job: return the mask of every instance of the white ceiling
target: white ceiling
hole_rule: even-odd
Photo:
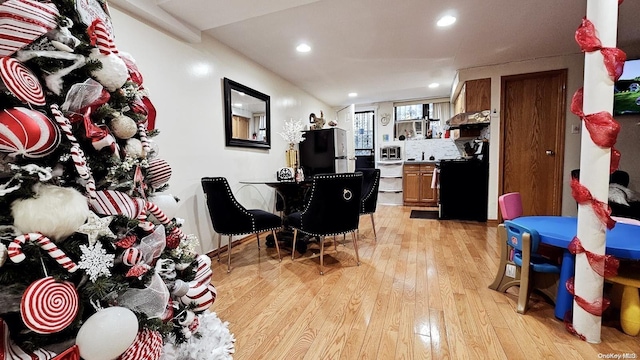
[[[112,4],[141,16],[183,39],[198,42],[202,33],[210,35],[332,106],[425,98],[449,97],[456,70],[575,53],[580,52],[573,35],[586,13],[587,0],[558,1],[548,0],[515,1],[511,0],[399,0],[269,0],[111,0]],[[640,57],[640,26],[637,22],[640,6],[640,0],[627,0],[619,7],[618,46],[635,58]],[[445,13],[454,13],[459,20],[451,27],[446,29],[435,27],[436,20]],[[313,48],[309,54],[296,53],[295,47],[304,40]],[[436,89],[426,88],[432,81],[442,84]],[[359,93],[357,98],[348,98],[350,92]]]

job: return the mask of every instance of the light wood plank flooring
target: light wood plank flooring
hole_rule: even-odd
[[[379,241],[374,242],[370,219],[366,216],[361,217],[360,255],[362,266],[356,266],[353,246],[349,236],[336,252],[333,246],[325,246],[325,276],[319,275],[319,249],[313,244],[306,253],[292,262],[289,249],[282,249],[283,261],[278,263],[275,249],[264,247],[259,252],[254,238],[232,248],[232,273],[226,273],[226,261],[213,262],[213,283],[218,291],[218,298],[212,308],[222,320],[230,323],[229,328],[236,338],[236,359],[599,359],[608,354],[640,354],[640,338],[628,336],[621,332],[615,318],[605,319],[600,344],[589,344],[569,334],[562,322],[554,318],[552,306],[535,294],[526,316],[516,314],[517,286],[502,294],[489,289],[498,265],[497,229],[484,223],[409,219],[411,207],[379,206],[375,215]]]

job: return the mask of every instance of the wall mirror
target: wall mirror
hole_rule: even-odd
[[[270,96],[250,88],[226,78],[224,78],[225,125],[226,145],[233,146],[270,149]]]

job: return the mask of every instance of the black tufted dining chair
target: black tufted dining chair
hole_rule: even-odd
[[[320,258],[320,274],[324,275],[324,248],[325,236],[333,236],[343,234],[351,232],[356,256],[357,264],[360,265],[357,241],[357,234],[360,212],[360,197],[362,186],[362,173],[322,174],[314,175],[312,182],[309,199],[306,204],[304,210],[287,215],[288,225],[294,229],[293,249],[295,249],[297,237],[299,232],[320,238],[321,249]],[[295,250],[291,258],[294,259]]]
[[[374,236],[374,240],[377,241],[376,226],[375,228],[374,214],[376,210],[380,177],[380,169],[368,168],[357,169],[363,174],[363,181],[362,192],[360,200],[360,215],[370,215]]]
[[[218,262],[220,258],[221,239],[223,235],[229,237],[228,254],[228,268],[227,272],[230,272],[231,246],[232,235],[242,235],[254,233],[257,237],[258,247],[260,250],[260,244],[259,233],[267,231],[272,231],[274,238],[279,260],[281,262],[281,257],[275,230],[280,229],[282,225],[282,220],[279,216],[263,210],[257,209],[247,209],[240,204],[233,194],[225,177],[203,177],[201,180],[202,187],[205,195],[210,217],[215,231],[219,234],[218,241]]]

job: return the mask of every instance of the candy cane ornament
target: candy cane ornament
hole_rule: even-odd
[[[149,153],[151,149],[147,138],[147,132],[145,127],[144,124],[140,123],[139,125],[138,123],[138,132],[144,153],[147,154]]]
[[[39,233],[27,233],[14,238],[13,242],[8,245],[8,257],[15,263],[21,263],[26,257],[22,251],[22,246],[27,241],[34,241],[44,250],[57,262],[71,273],[75,272],[78,268],[77,264],[74,262],[47,237]]]
[[[167,226],[170,224],[170,220],[168,218],[164,213],[158,206],[153,203],[147,201],[146,210],[148,211],[163,225]],[[169,234],[177,237],[181,239],[185,239],[186,235],[177,227],[174,227]]]
[[[73,135],[71,123],[61,112],[57,104],[53,104],[50,108],[55,119],[60,128],[72,145],[70,152],[71,157],[79,176],[86,181],[85,187],[88,193],[90,198],[95,199],[96,197],[96,186],[91,171],[86,162],[86,158],[76,137]]]

